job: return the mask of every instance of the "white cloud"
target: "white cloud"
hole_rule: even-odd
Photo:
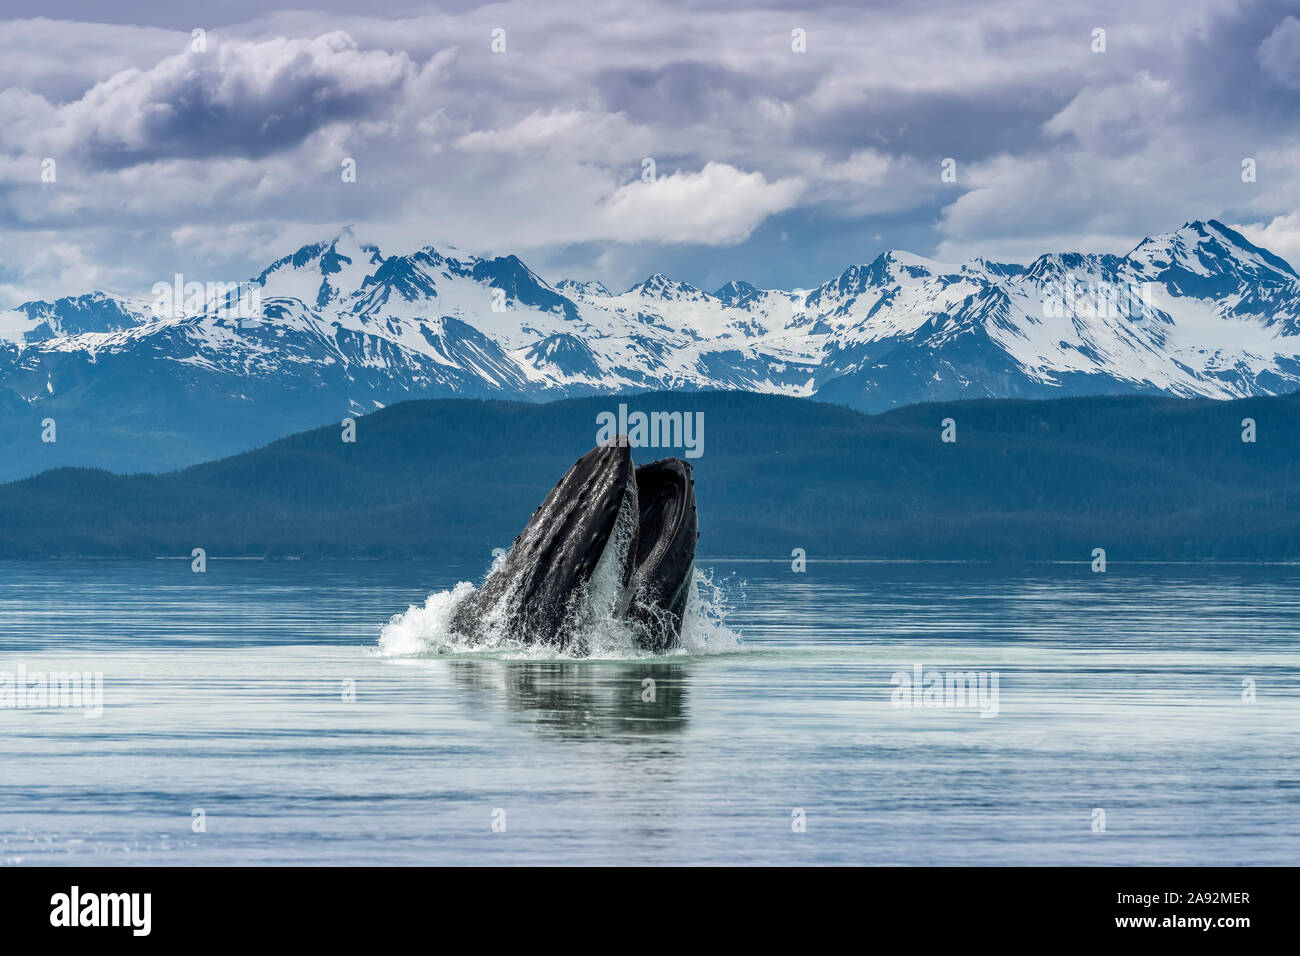
[[[1233,227],[1253,243],[1266,249],[1285,259],[1293,268],[1300,272],[1300,212],[1293,212],[1273,218],[1269,223],[1254,223],[1237,225]]]
[[[534,111],[515,124],[501,128],[475,130],[460,137],[455,143],[462,150],[521,154],[531,152],[558,154],[577,160],[608,160],[621,159],[625,162],[637,153],[650,150],[655,143],[652,130],[630,124],[624,114],[579,110],[552,109]]]
[[[1177,90],[1171,81],[1155,77],[1143,70],[1131,81],[1082,89],[1067,106],[1045,124],[1045,132],[1057,136],[1068,134],[1094,152],[1111,153],[1123,148],[1140,146],[1151,132],[1162,128],[1159,120],[1179,110]]]
[[[625,242],[650,240],[714,245],[729,244],[744,240],[766,217],[792,207],[805,187],[802,179],[792,178],[769,183],[760,172],[745,172],[723,163],[709,162],[697,173],[678,171],[650,182],[638,181],[620,187],[600,208],[595,229],[606,234],[590,238],[607,238]]]

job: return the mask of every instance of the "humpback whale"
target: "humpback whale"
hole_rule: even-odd
[[[477,591],[464,600],[452,616],[451,629],[474,640],[491,635],[581,652],[582,635],[607,618],[625,622],[640,650],[663,651],[679,643],[683,617],[691,587],[698,528],[692,470],[688,462],[673,457],[635,468],[626,438],[620,436],[582,456],[547,495],[504,558]]]

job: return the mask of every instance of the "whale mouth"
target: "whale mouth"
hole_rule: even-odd
[[[680,640],[683,617],[692,582],[695,545],[698,533],[691,465],[679,459],[665,459],[635,469],[626,439],[620,437],[587,453],[574,464],[537,509],[507,555],[478,590],[458,606],[452,621],[453,629],[469,638],[506,636],[523,644],[547,644],[566,651],[590,629],[592,620],[611,620],[629,625],[639,650],[661,651],[675,647]]]
[[[679,637],[692,578],[698,523],[691,466],[681,459],[670,458],[639,467],[636,471],[639,505],[639,537],[630,590],[629,614],[640,627],[639,643],[646,649],[663,650],[674,645]]]

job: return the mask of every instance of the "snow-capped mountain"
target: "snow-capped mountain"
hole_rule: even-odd
[[[1212,219],[1144,240],[1128,256],[1047,253],[1026,266],[983,260],[947,264],[899,251],[887,252],[810,290],[767,290],[736,280],[711,293],[658,273],[618,294],[598,282],[546,282],[515,256],[480,258],[430,246],[395,256],[358,242],[351,231],[287,254],[235,291],[221,287],[160,310],[158,301],[123,299],[97,292],[50,302],[29,302],[0,315],[0,399],[11,420],[59,420],[59,443],[24,454],[30,432],[11,442],[10,476],[62,461],[154,469],[256,445],[288,431],[411,398],[449,396],[541,399],[626,390],[724,388],[820,397],[870,411],[924,400],[1135,392],[1225,398],[1300,388],[1300,278],[1289,264]],[[260,307],[242,317],[233,306],[245,298]]]

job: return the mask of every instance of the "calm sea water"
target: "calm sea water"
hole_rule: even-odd
[[[206,574],[192,574],[188,561],[0,564],[0,672],[102,671],[103,715],[88,719],[80,709],[0,709],[0,864],[439,864],[443,863],[1296,864],[1300,856],[1300,568],[1113,565],[1100,576],[1081,564],[1007,570],[967,566],[813,562],[799,575],[786,563],[702,562],[726,598],[725,626],[742,639],[696,653],[649,660],[510,659],[509,652],[379,655],[378,639],[388,617],[485,571],[482,565],[262,563],[210,560]],[[893,676],[922,671],[997,672],[997,716],[969,707],[895,707]]]

